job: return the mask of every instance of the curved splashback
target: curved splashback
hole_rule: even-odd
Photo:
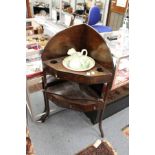
[[[114,72],[114,67],[111,53],[105,41],[99,33],[89,26],[85,24],[80,24],[82,25],[78,25],[70,27],[58,33],[50,39],[46,46],[42,55],[42,59],[43,61],[48,60],[52,58],[55,58],[67,55],[67,51],[71,48],[75,48],[77,51],[81,51],[83,49],[87,49],[88,51],[88,55],[92,57],[96,61],[104,67],[112,72]]]

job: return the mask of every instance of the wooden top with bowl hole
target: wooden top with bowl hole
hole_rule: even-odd
[[[51,74],[57,78],[59,78],[65,80],[73,81],[78,83],[91,84],[96,84],[100,83],[109,82],[112,80],[112,73],[96,62],[95,65],[92,69],[85,71],[73,71],[68,69],[63,66],[62,61],[63,61],[65,57],[59,57],[61,58],[56,58],[48,60],[43,62],[47,72]]]

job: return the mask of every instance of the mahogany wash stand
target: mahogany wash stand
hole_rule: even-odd
[[[111,87],[112,81],[113,81],[114,69],[112,57],[109,49],[106,44],[104,39],[92,28],[85,24],[77,25],[66,29],[58,33],[53,37],[49,41],[46,46],[42,54],[43,68],[43,91],[45,103],[44,115],[39,120],[43,122],[49,117],[50,111],[49,104],[49,100],[50,100],[57,105],[61,107],[67,108],[83,112],[88,112],[96,110],[99,111],[99,128],[101,133],[101,137],[104,136],[102,128],[102,116],[106,105],[106,101],[108,93]],[[63,59],[67,56],[67,51],[71,48],[75,48],[77,52],[83,49],[87,49],[88,53],[88,56],[92,57],[95,61],[95,66],[91,69],[87,71],[79,72],[69,70],[65,68],[62,64]],[[52,75],[54,78],[54,80],[50,82],[47,82],[47,75]]]

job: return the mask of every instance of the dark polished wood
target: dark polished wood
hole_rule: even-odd
[[[105,107],[107,103],[106,104],[107,100],[107,98],[110,88],[109,90],[110,84],[106,83],[105,84],[103,87],[103,91],[104,93],[102,97],[103,97],[103,101],[104,103],[103,107],[100,111],[99,116],[99,128],[101,133],[101,137],[104,137],[104,135],[102,127],[102,121],[103,113],[105,109]]]
[[[43,61],[64,56],[68,55],[67,54],[67,52],[70,48],[74,48],[78,51],[80,51],[83,49],[87,49],[88,51],[88,56],[92,57],[94,60],[105,68],[112,72],[114,72],[114,67],[111,52],[102,36],[89,26],[85,24],[83,24],[79,25],[73,26],[58,33],[50,39],[46,46],[42,55],[42,59]]]
[[[103,38],[92,28],[85,24],[80,24],[82,25],[73,26],[60,32],[50,39],[46,46],[42,55],[43,64],[44,68],[44,80],[43,84],[45,104],[45,111],[44,109],[45,115],[40,119],[44,122],[49,115],[49,104],[48,100],[50,100],[59,106],[79,111],[86,112],[93,111],[95,110],[100,111],[99,122],[99,128],[101,133],[101,137],[104,136],[102,128],[102,115],[104,111],[106,104],[106,97],[108,94],[109,89],[113,80],[114,68],[112,57],[110,52]],[[78,51],[81,51],[83,49],[88,49],[88,55],[94,59],[96,63],[94,67],[88,71],[79,72],[68,70],[70,69],[65,68],[62,64],[63,59],[67,56],[67,52],[70,48],[74,48]],[[50,86],[47,84],[46,77],[47,73],[48,74],[52,75],[58,82]],[[91,74],[86,74],[89,72]]]
[[[96,92],[89,87],[87,85],[87,92],[83,91],[82,90],[79,85],[79,84],[72,82],[67,81],[62,83],[61,83],[51,87],[47,89],[48,98],[50,99],[58,105],[62,107],[71,109],[81,111],[91,111],[100,109],[103,107],[103,103],[102,98],[100,98]]]

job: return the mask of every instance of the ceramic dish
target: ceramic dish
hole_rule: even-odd
[[[89,70],[95,66],[95,62],[94,59],[90,58],[92,57],[86,56],[80,59],[82,60],[78,61],[80,60],[76,61],[74,58],[74,61],[72,56],[69,56],[65,58],[62,63],[64,67],[73,71],[85,71]]]

